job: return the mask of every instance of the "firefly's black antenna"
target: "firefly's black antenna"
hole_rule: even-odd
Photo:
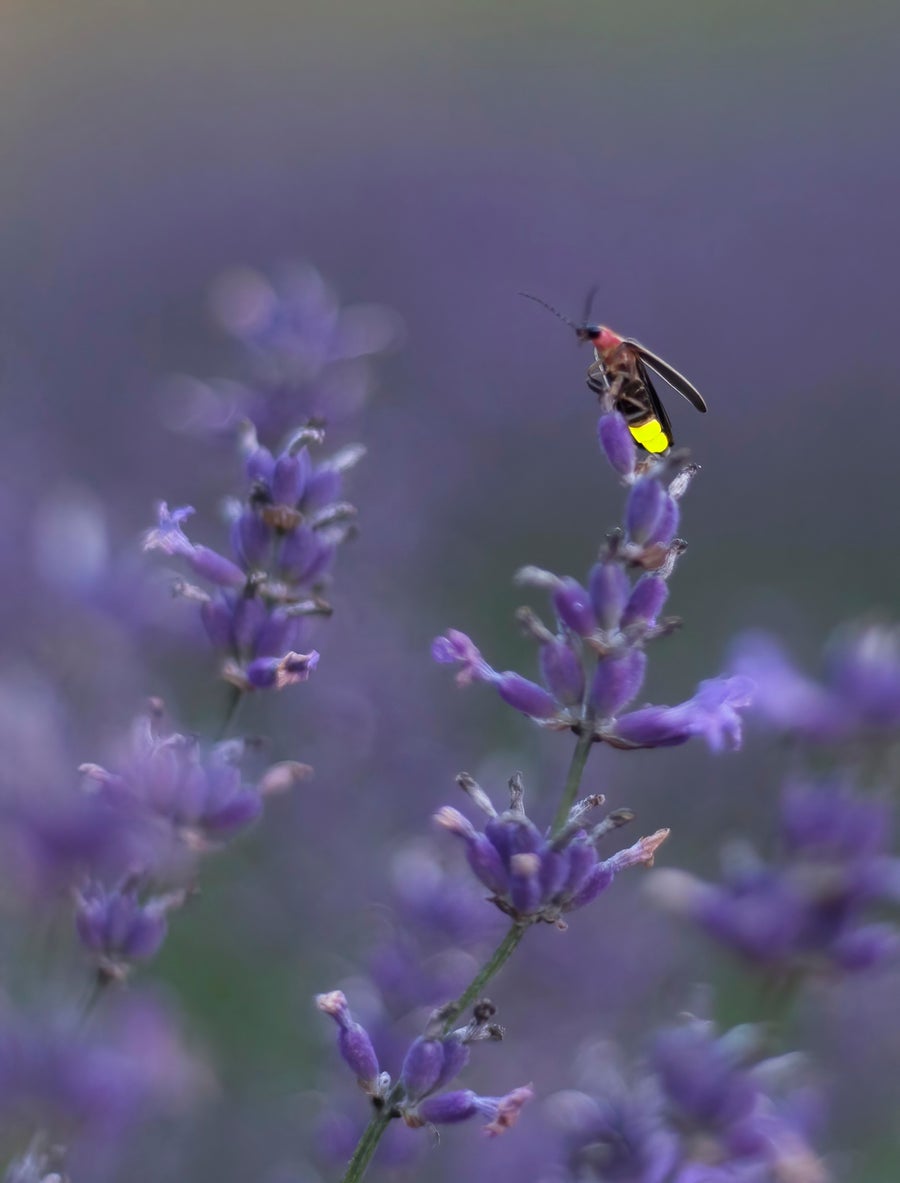
[[[595,299],[599,290],[600,285],[596,283],[589,289],[585,299],[583,320],[583,324],[587,325],[591,323],[591,313]]]
[[[545,301],[531,294],[520,291],[518,294],[539,304],[549,311],[559,319],[577,331],[580,327],[561,313],[554,307]]]

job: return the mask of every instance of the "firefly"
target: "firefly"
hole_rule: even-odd
[[[593,344],[594,360],[587,370],[587,386],[602,399],[610,399],[618,412],[622,414],[635,442],[648,453],[659,454],[666,452],[673,445],[673,435],[669,417],[652,383],[649,371],[660,377],[702,413],[707,412],[707,405],[698,390],[678,371],[634,339],[622,337],[607,326],[590,323],[588,319],[594,291],[588,296],[583,323],[576,324],[544,301],[527,293],[521,294],[546,308],[575,331],[577,340]]]

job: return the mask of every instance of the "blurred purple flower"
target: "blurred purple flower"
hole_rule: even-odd
[[[194,850],[204,850],[233,837],[253,822],[262,811],[264,791],[283,787],[284,776],[252,785],[245,782],[239,766],[247,748],[243,740],[229,740],[204,748],[196,738],[168,730],[160,704],[154,703],[151,712],[136,719],[117,765],[111,771],[94,764],[84,765],[81,770],[107,800],[142,810],[168,827]],[[306,771],[302,765],[291,765],[298,777]]]
[[[601,733],[601,738],[615,747],[630,748],[643,748],[679,745],[694,737],[703,737],[712,751],[740,748],[742,735],[742,721],[739,712],[749,706],[753,699],[754,685],[747,677],[734,676],[729,678],[716,678],[702,682],[693,698],[674,707],[650,706],[624,715],[613,721],[609,729]]]
[[[187,893],[182,890],[150,898],[142,902],[139,898],[141,875],[130,875],[109,890],[97,882],[90,882],[76,895],[75,922],[77,933],[83,945],[95,958],[98,971],[102,978],[121,980],[126,976],[134,962],[152,958],[159,950],[167,934],[167,913],[185,902]]]
[[[470,868],[490,893],[491,902],[519,923],[546,922],[564,928],[563,915],[586,905],[610,886],[618,871],[636,865],[652,866],[657,849],[670,834],[663,828],[603,860],[595,847],[606,834],[633,819],[629,810],[618,810],[588,829],[583,822],[589,810],[602,803],[602,798],[590,798],[575,807],[567,823],[556,835],[543,834],[525,814],[523,788],[519,776],[510,781],[511,802],[508,811],[498,815],[483,790],[464,773],[457,780],[489,817],[484,832],[479,831],[453,807],[443,807],[435,817],[438,824],[463,839]]]
[[[755,703],[756,712],[770,727],[810,743],[841,743],[893,733],[900,727],[900,630],[880,624],[849,627],[836,633],[826,649],[823,680],[819,682],[797,670],[776,639],[764,633],[751,633],[736,641],[732,662],[734,669],[753,678],[758,688]]]
[[[839,785],[793,785],[784,793],[781,814],[781,860],[766,865],[744,846],[725,853],[722,883],[710,884],[681,871],[667,869],[654,876],[650,887],[659,904],[694,921],[711,937],[768,974],[786,981],[810,972],[858,972],[896,960],[900,952],[900,930],[893,924],[873,921],[873,914],[900,901],[900,859],[889,856],[890,811],[884,802],[863,799]]]
[[[184,1112],[209,1086],[207,1070],[184,1050],[174,1018],[149,998],[131,994],[106,1013],[100,1029],[76,1030],[69,1014],[0,1014],[0,1123],[9,1128],[18,1122],[65,1138],[74,1157],[85,1156],[122,1138],[137,1123],[158,1114]]]
[[[646,1074],[631,1089],[620,1081],[616,1088],[596,1099],[577,1093],[562,1094],[554,1106],[568,1133],[567,1167],[570,1180],[621,1183],[758,1183],[790,1178],[798,1183],[825,1183],[825,1168],[808,1143],[810,1132],[794,1104],[796,1057],[786,1056],[778,1060],[758,1060],[761,1037],[751,1028],[737,1028],[719,1037],[708,1023],[692,1020],[679,1027],[664,1030],[654,1039]]]

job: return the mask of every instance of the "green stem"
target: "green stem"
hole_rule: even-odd
[[[245,693],[238,685],[230,684],[225,713],[218,737],[220,742],[226,738],[241,706],[245,697]]]
[[[444,1018],[442,1032],[446,1035],[452,1030],[458,1018],[470,1005],[478,1000],[486,986],[505,964],[518,946],[529,926],[515,922],[493,953],[459,997],[451,1004],[443,1009]]]
[[[467,987],[455,1001],[442,1010],[444,1036],[452,1030],[460,1015],[479,997],[486,986],[507,962],[522,940],[530,925],[515,922]],[[396,1107],[403,1097],[403,1090],[398,1081],[394,1086],[364,1131],[340,1183],[358,1183],[363,1177],[382,1137],[393,1118],[397,1116]],[[593,720],[586,719],[571,760],[562,796],[551,833],[555,834],[566,822],[579,790],[582,777],[593,742]]]
[[[363,1133],[343,1177],[343,1183],[358,1183],[363,1177],[382,1137],[392,1119],[393,1113],[393,1104],[396,1099],[393,1094],[398,1091],[395,1086],[382,1108],[378,1110]]]
[[[528,926],[514,923],[495,950],[460,996],[452,1003],[442,1009],[443,1021],[442,1032],[445,1036],[452,1030],[459,1016],[468,1006],[479,998],[483,989],[505,964],[520,943]],[[360,1183],[380,1141],[396,1112],[396,1106],[403,1097],[402,1087],[396,1083],[364,1131],[342,1179],[342,1183]]]
[[[566,823],[577,796],[586,764],[594,741],[593,734],[593,720],[589,718],[585,720],[575,749],[573,753],[564,789],[554,819],[550,835],[556,835]]]

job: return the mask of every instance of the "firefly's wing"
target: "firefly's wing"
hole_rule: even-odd
[[[699,411],[704,413],[708,410],[705,401],[697,389],[682,375],[671,366],[639,343],[629,339],[626,343],[634,349],[640,359],[693,405]]]
[[[672,446],[673,440],[673,435],[670,421],[666,411],[652,383],[646,367],[640,357],[635,359],[638,373],[646,391],[653,414],[658,421],[666,440],[668,448]]]

